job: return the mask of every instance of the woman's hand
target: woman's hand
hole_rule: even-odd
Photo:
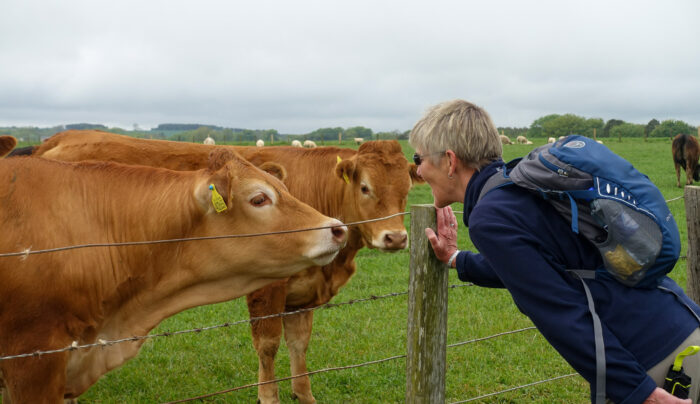
[[[661,403],[670,404],[692,404],[692,401],[689,399],[681,399],[674,396],[669,393],[661,388],[657,387],[652,393],[644,402],[643,404],[663,404]]]
[[[457,220],[450,206],[442,208],[437,208],[437,234],[430,228],[425,228],[425,233],[434,251],[437,258],[445,264],[453,254],[458,250],[457,245]],[[455,259],[452,264],[455,265]]]

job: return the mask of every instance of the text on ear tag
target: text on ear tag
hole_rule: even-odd
[[[343,172],[343,177],[346,183],[349,184],[350,184],[349,177],[348,179],[347,173]],[[337,163],[340,163],[342,160],[338,154],[337,157]]]
[[[212,204],[218,214],[226,210],[227,208],[226,204],[223,198],[218,192],[215,187],[214,184],[209,184],[209,188],[212,192],[211,200],[212,198]]]

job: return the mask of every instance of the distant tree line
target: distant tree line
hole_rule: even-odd
[[[320,128],[305,134],[282,134],[274,129],[252,129],[228,128],[212,125],[165,123],[149,130],[140,130],[136,123],[133,130],[118,128],[109,128],[101,124],[76,123],[45,128],[33,127],[0,127],[0,134],[11,134],[23,143],[38,143],[58,132],[71,129],[91,129],[107,131],[141,138],[164,139],[193,142],[203,142],[207,137],[211,137],[218,143],[254,142],[259,139],[269,142],[285,142],[289,143],[293,140],[312,140],[320,144],[336,144],[339,136],[344,140],[359,138],[366,140],[408,139],[411,130],[400,131],[376,132],[369,128],[358,126],[346,128],[338,127]],[[670,138],[680,133],[687,134],[696,134],[698,129],[680,120],[668,120],[661,122],[654,118],[646,124],[629,123],[618,119],[611,119],[606,122],[600,118],[587,118],[571,114],[550,114],[537,119],[528,127],[497,127],[500,133],[512,138],[522,135],[532,138],[545,137],[558,137],[573,134],[579,134],[589,137],[612,138],[635,137]]]
[[[696,134],[696,128],[680,120],[667,120],[660,123],[657,119],[650,120],[646,125],[642,124],[628,123],[618,119],[611,119],[606,122],[600,118],[586,118],[572,114],[552,114],[540,118],[534,121],[529,128],[518,128],[521,132],[525,129],[524,133],[529,137],[557,137],[573,134],[577,134],[589,137],[613,138],[632,137],[641,137],[668,138],[680,134]],[[517,136],[514,132],[512,136]]]

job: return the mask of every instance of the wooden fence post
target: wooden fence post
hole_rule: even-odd
[[[436,229],[436,211],[433,205],[411,205],[410,245],[410,272],[408,304],[407,347],[406,372],[407,380],[406,403],[415,404],[445,403],[446,342],[447,326],[448,268],[436,258],[424,231],[428,227]]]
[[[687,282],[686,291],[689,297],[695,302],[700,304],[700,187],[696,186],[686,186],[684,190],[684,198],[686,209],[687,235],[688,239],[687,266]]]

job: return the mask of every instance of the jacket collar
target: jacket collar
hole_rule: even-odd
[[[503,167],[504,163],[501,159],[497,159],[480,169],[474,172],[467,186],[464,198],[464,207],[463,222],[468,228],[469,216],[476,205],[481,191],[485,183],[493,174],[497,172],[497,169]]]

